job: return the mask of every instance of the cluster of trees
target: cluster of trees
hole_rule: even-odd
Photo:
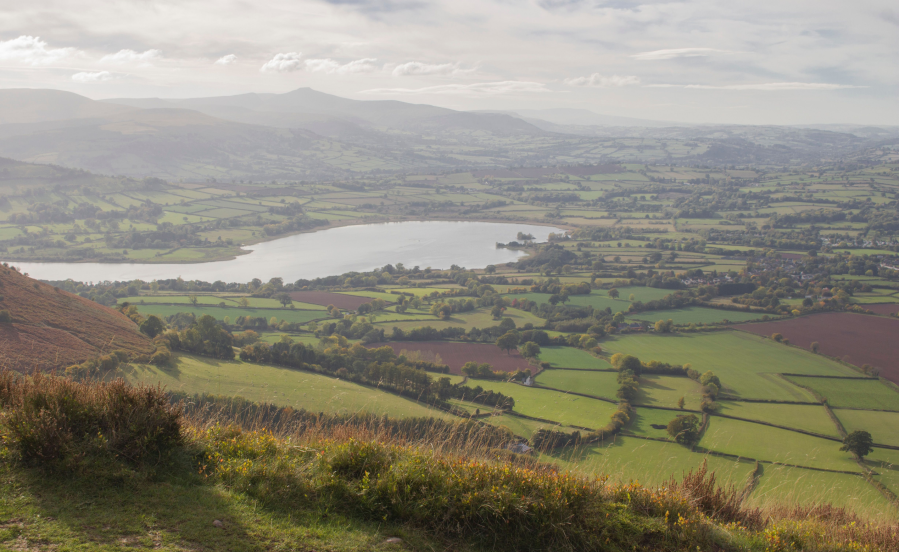
[[[182,351],[214,358],[229,360],[235,357],[232,335],[226,330],[210,315],[205,314],[196,319],[195,323],[185,329],[180,331],[172,329],[166,331],[159,336],[171,351]]]
[[[273,236],[315,228],[315,227],[328,225],[328,221],[323,219],[315,219],[301,214],[277,223],[267,224],[263,226],[263,234],[266,236]]]
[[[472,361],[468,361],[461,369],[462,373],[467,376],[474,379],[502,380],[507,381],[524,381],[530,374],[530,370],[520,370],[513,372],[494,371],[492,366],[487,363],[479,363]]]

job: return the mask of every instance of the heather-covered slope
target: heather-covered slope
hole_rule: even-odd
[[[59,368],[82,362],[103,352],[123,350],[133,353],[150,353],[154,346],[131,320],[114,310],[32,279],[6,267],[0,267],[0,311],[8,311],[12,322],[0,322],[0,366],[22,370]]]

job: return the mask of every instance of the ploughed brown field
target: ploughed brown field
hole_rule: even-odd
[[[332,305],[342,310],[356,310],[360,305],[371,302],[373,298],[339,294],[337,293],[318,291],[296,291],[289,294],[292,300],[296,301],[325,306]]]
[[[146,335],[140,333],[136,324],[118,311],[29,278],[9,268],[0,267],[0,310],[8,310],[12,322],[0,323],[0,367],[24,370],[64,368],[115,350],[123,350],[130,353],[149,354],[156,349]]]
[[[452,374],[460,375],[462,366],[469,361],[491,364],[494,371],[514,372],[520,370],[529,370],[533,371],[533,367],[515,350],[508,354],[497,346],[492,344],[458,343],[444,342],[388,342],[368,345],[374,348],[385,346],[389,346],[398,354],[403,350],[409,352],[418,351],[421,355],[421,360],[434,361],[434,355],[439,355],[442,364],[448,365]]]
[[[880,368],[882,377],[899,384],[899,319],[850,313],[822,313],[785,320],[770,322],[736,325],[734,328],[759,335],[770,336],[775,333],[780,333],[793,344],[807,349],[812,342],[818,342],[821,352],[827,355],[843,359],[858,366],[866,364]]]
[[[885,303],[881,304],[867,304],[861,305],[863,309],[869,310],[873,312],[878,314],[882,314],[886,315],[894,313],[899,312],[899,303]]]

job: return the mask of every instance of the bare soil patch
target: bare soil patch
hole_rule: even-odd
[[[533,371],[533,367],[515,350],[508,354],[495,345],[487,344],[440,342],[388,342],[368,345],[372,347],[390,346],[398,355],[403,349],[409,352],[418,351],[422,354],[424,360],[433,355],[439,355],[442,363],[448,365],[452,374],[460,375],[462,366],[469,361],[490,364],[495,371],[513,372],[520,370],[529,370]]]
[[[830,356],[840,358],[858,366],[866,364],[880,368],[882,377],[899,384],[899,358],[896,354],[899,335],[899,319],[879,317],[850,313],[823,313],[779,321],[738,325],[733,326],[737,329],[768,337],[775,333],[780,333],[793,344],[807,349],[812,342],[818,342],[821,352]]]

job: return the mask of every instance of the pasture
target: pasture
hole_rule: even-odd
[[[617,372],[594,372],[558,369],[548,369],[543,371],[535,378],[535,382],[539,385],[570,392],[577,392],[609,398],[615,400],[615,394],[619,386],[617,382]]]
[[[788,379],[811,389],[821,396],[827,399],[828,404],[834,408],[853,408],[890,410],[899,411],[899,393],[890,387],[874,379],[867,380],[855,379],[851,380],[841,379],[789,376]]]
[[[699,444],[702,448],[755,460],[763,460],[813,468],[856,472],[860,470],[850,453],[839,451],[841,443],[791,431],[753,423],[713,416],[707,429]]]
[[[273,317],[279,321],[283,320],[292,323],[304,323],[327,317],[327,313],[320,310],[304,310],[284,308],[274,309],[262,309],[231,307],[180,305],[147,304],[138,306],[139,312],[144,315],[154,314],[163,318],[179,313],[192,313],[197,317],[207,314],[219,320],[223,320],[227,316],[233,323],[239,316],[260,317],[268,321]]]
[[[899,412],[881,412],[860,410],[836,409],[834,413],[843,425],[847,432],[859,430],[869,431],[875,443],[895,446],[899,446]]]
[[[557,368],[596,369],[612,369],[611,365],[605,360],[592,355],[589,352],[571,347],[551,346],[542,347],[538,357],[541,362],[548,362],[552,367]]]
[[[124,376],[129,382],[163,386],[168,390],[189,393],[207,393],[226,396],[239,396],[251,401],[308,410],[316,412],[389,414],[398,417],[432,417],[445,418],[449,415],[420,403],[381,391],[327,376],[280,367],[249,363],[238,360],[226,361],[181,354],[177,356],[173,366],[162,368],[150,365],[136,365]]]
[[[734,397],[807,402],[816,402],[812,394],[781,377],[779,373],[786,371],[803,374],[847,376],[856,374],[853,370],[829,359],[742,332],[722,331],[710,333],[684,333],[673,335],[634,334],[609,338],[600,345],[610,353],[618,352],[635,355],[643,361],[655,360],[677,364],[688,364],[701,373],[710,370],[720,377],[725,393]]]
[[[676,325],[703,324],[714,324],[730,322],[737,323],[761,319],[766,314],[762,312],[747,312],[691,306],[681,308],[658,311],[646,311],[629,315],[625,318],[631,320],[644,321],[653,323],[659,320],[666,320],[671,319]]]

